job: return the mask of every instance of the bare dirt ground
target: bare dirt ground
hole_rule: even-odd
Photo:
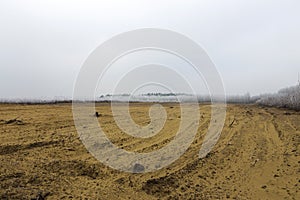
[[[197,156],[210,121],[210,105],[201,105],[201,119],[198,133],[193,143],[183,156],[174,163],[166,168],[155,172],[143,174],[132,174],[116,171],[100,163],[87,151],[79,139],[74,124],[72,115],[71,104],[30,105],[0,104],[0,199],[169,199],[300,199],[299,189],[300,185],[300,113],[273,108],[265,108],[252,105],[228,105],[226,122],[220,139],[210,155],[200,160]],[[133,138],[123,133],[114,122],[109,104],[97,104],[97,110],[101,115],[99,122],[113,143],[127,150],[141,152],[149,152],[160,148],[172,140],[177,131],[180,118],[180,110],[178,104],[164,104],[168,114],[168,119],[162,131],[154,137],[145,140]],[[132,104],[130,110],[133,118],[139,125],[147,125],[150,121],[148,114],[149,104]]]

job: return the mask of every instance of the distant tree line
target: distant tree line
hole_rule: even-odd
[[[283,108],[287,108],[296,110],[300,110],[300,83],[299,85],[282,89],[277,92],[279,93],[273,94],[262,95],[258,101],[257,100],[257,104],[261,105],[278,107]]]
[[[290,87],[279,90],[276,94],[265,94],[258,96],[252,96],[252,98],[248,92],[244,95],[231,95],[226,97],[226,103],[249,104],[255,104],[283,108],[287,108],[296,110],[300,110],[300,83],[296,86]],[[130,94],[110,94],[98,96],[101,97],[95,101],[98,102],[110,102],[117,101],[124,102],[122,101],[145,102],[177,102],[178,100],[184,102],[193,102],[194,100],[193,95],[189,94],[181,93],[148,93],[135,96],[131,96]],[[0,99],[0,103],[15,103],[38,104],[42,104],[71,103],[72,100],[67,98],[61,97],[57,97],[53,100],[47,99]],[[197,99],[199,103],[209,103],[212,101],[211,96],[207,95],[198,95]],[[83,100],[74,100],[72,101],[79,102],[91,102],[95,100]],[[223,102],[223,98],[216,98],[215,96],[215,101]],[[180,97],[179,99],[176,97]]]

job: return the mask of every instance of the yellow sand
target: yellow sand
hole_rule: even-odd
[[[300,113],[273,108],[264,108],[253,105],[229,105],[227,109],[227,116],[224,128],[220,139],[211,153],[205,159],[199,159],[198,154],[210,120],[210,105],[200,105],[201,111],[201,119],[198,133],[193,143],[183,156],[174,163],[166,168],[155,172],[144,174],[132,174],[116,171],[104,165],[95,159],[84,147],[78,137],[74,124],[72,115],[71,104],[37,105],[15,105],[1,104],[0,112],[0,199],[27,199],[41,197],[49,199],[190,199],[300,199],[299,189],[300,185]],[[150,152],[162,147],[172,140],[178,128],[180,120],[180,110],[178,104],[164,104],[168,114],[168,119],[162,131],[150,139],[137,139],[123,133],[114,122],[109,104],[97,104],[97,111],[102,115],[98,120],[113,143],[126,150],[140,152]],[[131,104],[131,115],[138,125],[146,125],[150,122],[148,111],[150,104]]]

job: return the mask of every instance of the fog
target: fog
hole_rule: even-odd
[[[123,1],[95,1],[49,0],[45,1],[31,0],[11,0],[0,2],[0,22],[1,26],[0,37],[0,98],[49,98],[72,97],[74,83],[82,65],[92,51],[99,45],[113,36],[123,32],[146,27],[167,29],[175,31],[187,36],[203,47],[215,64],[223,80],[227,95],[242,95],[248,92],[252,95],[275,92],[284,87],[296,85],[298,72],[300,72],[300,11],[300,2],[291,0],[287,1],[268,0],[240,1],[236,0],[228,1],[207,0],[203,1],[147,1],[143,0]],[[116,80],[110,78],[106,84],[109,85]],[[171,82],[173,77],[169,77]]]

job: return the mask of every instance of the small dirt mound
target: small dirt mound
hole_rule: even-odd
[[[171,176],[166,176],[164,177],[163,177],[155,179],[151,179],[146,182],[143,186],[142,188],[147,194],[155,196],[159,198],[160,197],[164,197],[171,194],[171,192],[175,190],[175,188],[179,188],[179,184],[178,180]]]
[[[134,165],[133,169],[133,173],[143,173],[145,171],[145,167],[142,165],[137,163],[137,164]]]
[[[14,125],[12,124],[19,125],[25,125],[25,124],[22,120],[18,120],[18,118],[14,118],[16,119],[4,120],[0,120],[0,124],[7,124],[7,125],[11,124]]]

